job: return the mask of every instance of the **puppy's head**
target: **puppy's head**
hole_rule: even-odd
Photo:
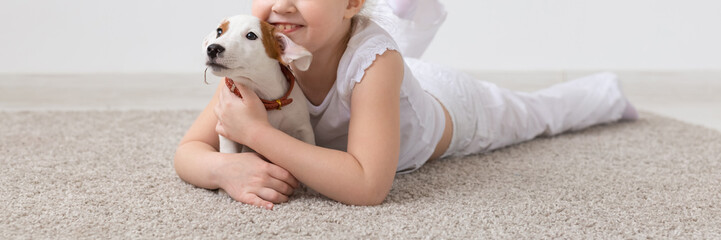
[[[303,71],[308,69],[312,60],[312,56],[310,52],[293,42],[286,36],[276,31],[273,26],[253,16],[239,15],[224,19],[217,28],[205,38],[203,46],[205,52],[206,64],[212,71],[214,75],[223,77],[238,76],[247,76],[250,72],[266,71],[272,69],[278,69],[278,62],[287,65],[293,64],[296,69]]]

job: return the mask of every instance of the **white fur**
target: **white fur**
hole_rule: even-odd
[[[212,73],[217,76],[230,78],[237,84],[242,84],[253,90],[261,99],[272,100],[280,98],[285,94],[289,86],[287,81],[279,66],[279,62],[269,57],[262,42],[261,21],[256,17],[244,15],[238,15],[226,19],[229,23],[227,31],[217,38],[217,32],[213,31],[205,40],[203,46],[204,51],[210,44],[217,44],[225,48],[225,51],[219,54],[215,61],[228,69],[212,68]],[[272,126],[306,143],[315,144],[315,140],[310,121],[306,99],[300,88],[296,85],[290,95],[294,101],[280,110],[268,110],[268,120]],[[311,53],[299,46],[282,34],[276,34],[277,41],[283,41],[284,49],[280,56],[284,62],[294,64],[296,69],[307,70],[312,58]],[[244,152],[250,150],[232,141],[220,136],[220,152],[227,153]],[[245,37],[250,32],[256,33],[258,39],[250,40]],[[210,60],[206,53],[206,60]]]

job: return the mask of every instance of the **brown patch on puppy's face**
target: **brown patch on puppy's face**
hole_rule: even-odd
[[[221,36],[227,32],[230,23],[227,19],[223,21],[218,28],[218,36],[217,34],[216,38]]]
[[[283,62],[282,57],[281,59],[282,47],[278,42],[274,34],[275,32],[275,27],[264,21],[261,22],[262,41],[265,48],[266,52],[269,57],[277,60],[285,65],[288,63]]]

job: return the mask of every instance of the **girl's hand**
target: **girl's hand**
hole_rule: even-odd
[[[214,110],[218,120],[216,127],[216,133],[241,144],[247,143],[250,136],[250,130],[255,130],[271,126],[268,122],[267,112],[264,106],[255,92],[240,84],[235,84],[243,98],[240,98],[235,95],[226,87],[222,87],[219,96],[219,101]]]
[[[216,174],[220,188],[224,190],[235,200],[243,203],[260,207],[270,210],[273,208],[274,204],[287,202],[294,189],[299,187],[299,183],[297,179],[284,169],[278,166],[264,160],[256,153],[246,152],[248,153],[230,154],[225,154],[224,164],[216,170]]]

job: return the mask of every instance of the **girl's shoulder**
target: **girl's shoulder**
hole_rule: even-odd
[[[384,28],[372,19],[365,17],[360,17],[354,20],[353,27],[350,39],[348,43],[349,48],[353,47],[358,48],[371,48],[376,45],[381,44],[379,47],[390,47],[397,48],[397,45],[391,34]]]
[[[378,56],[389,50],[398,51],[398,46],[389,33],[383,28],[372,20],[365,18],[359,18],[354,23],[352,34],[348,42],[346,50],[343,55],[339,64],[338,71],[338,80],[343,82],[339,90],[344,91],[350,91],[355,84],[361,81],[367,69],[371,66]]]

